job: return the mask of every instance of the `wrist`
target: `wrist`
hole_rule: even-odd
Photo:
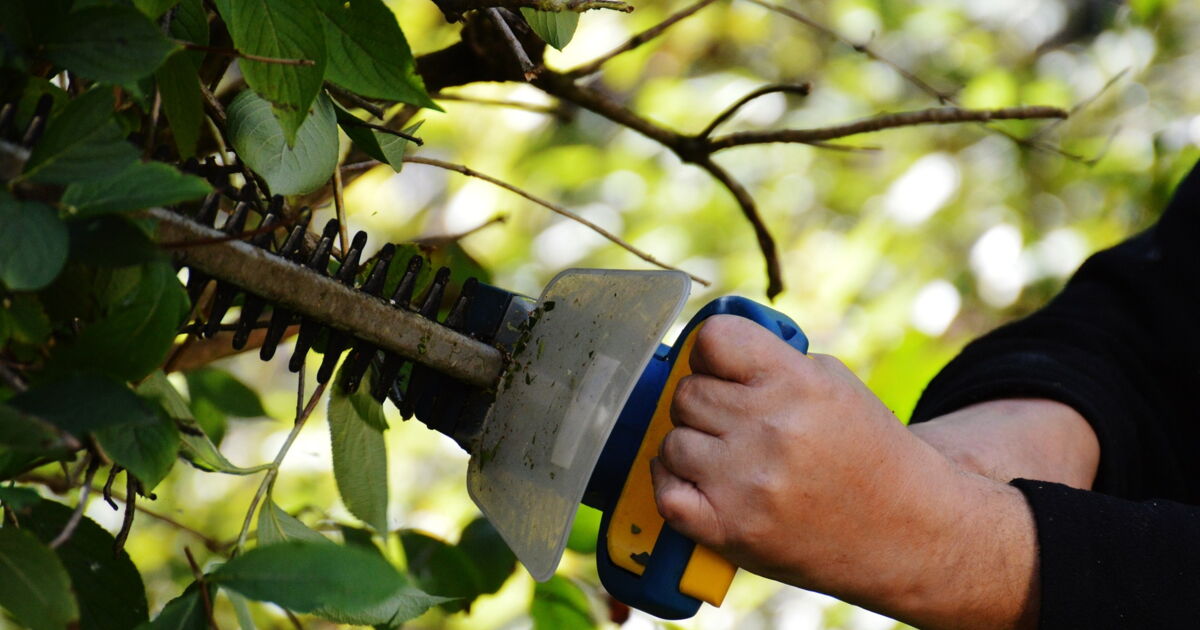
[[[1032,628],[1036,617],[1036,534],[1031,512],[1020,490],[975,474],[966,473],[922,443],[923,456],[896,497],[895,507],[880,520],[872,548],[857,551],[873,561],[851,568],[855,575],[832,594],[923,628]]]

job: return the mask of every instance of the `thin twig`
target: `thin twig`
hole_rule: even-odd
[[[304,385],[305,371],[302,365],[298,375],[297,408],[297,415],[294,425],[260,483],[247,511],[243,524],[233,550],[233,555],[237,555],[242,549],[248,536],[250,526],[257,507],[272,486],[278,474],[279,467],[317,403],[327,387],[328,382],[319,383],[306,404],[302,404],[304,400]]]
[[[334,195],[333,194],[336,215],[339,225],[339,234],[341,246],[341,251],[345,253],[349,251],[350,244],[344,207],[342,179],[340,169],[335,168],[332,176]]]
[[[702,138],[710,136],[715,129],[732,116],[744,106],[753,100],[772,93],[788,93],[806,97],[811,91],[811,84],[807,83],[799,84],[774,84],[761,87],[747,94],[724,110],[713,119],[698,136]]]
[[[488,8],[486,11],[489,16],[497,25],[501,33],[514,54],[524,76],[527,81],[532,81],[538,75],[538,68],[530,59],[524,47],[513,32],[501,13],[497,8]]]
[[[115,511],[119,509],[119,507],[113,500],[112,485],[116,477],[123,468],[118,465],[113,465],[110,469],[107,479],[103,487],[102,494],[104,501]]]
[[[802,23],[825,36],[849,47],[857,52],[861,53],[874,60],[890,67],[913,85],[920,89],[944,104],[953,104],[952,94],[934,87],[911,72],[881,55],[867,44],[855,42],[845,37],[839,33],[805,15],[791,9],[760,0],[745,0],[763,8]]]
[[[452,163],[434,159],[416,156],[409,156],[402,159],[406,163],[422,164],[456,172],[469,177],[477,178],[510,191],[555,213],[580,223],[584,225],[611,242],[625,249],[646,262],[664,269],[682,271],[658,260],[649,254],[637,248],[596,224],[579,215],[572,212],[563,207],[538,197],[513,185],[460,164]],[[709,286],[711,282],[689,273],[687,275],[694,281],[704,286]]]
[[[449,243],[457,242],[480,231],[493,225],[505,223],[508,220],[506,215],[502,214],[495,216],[481,224],[467,230],[458,233],[417,238],[413,242],[426,249],[436,249],[444,246]]]
[[[208,624],[211,630],[219,630],[213,615],[213,608],[205,579],[203,574],[188,547],[184,546],[185,555],[194,577],[197,587],[201,594]]]
[[[355,122],[349,123],[354,125],[369,128],[384,133],[396,136],[414,143],[419,146],[424,146],[424,141],[416,136],[381,125],[375,124],[355,118]]]
[[[155,90],[149,123],[149,127],[144,148],[145,155],[150,156],[153,151],[162,103],[161,91],[156,88]]]
[[[551,12],[581,12],[598,9],[614,10],[628,13],[634,10],[633,6],[619,0],[439,0],[436,4],[446,15],[455,16],[474,10],[488,10],[496,8],[518,9],[527,8]]]
[[[330,82],[325,82],[325,88],[337,96],[366,111],[376,118],[382,120],[386,118],[386,113],[381,106]]]
[[[768,298],[773,300],[783,289],[782,272],[775,241],[758,211],[755,201],[748,191],[735,179],[709,157],[696,163],[727,188],[734,197],[743,214],[754,230],[760,249],[764,254],[764,259],[768,284],[766,292]]]
[[[615,57],[632,50],[657,37],[676,23],[694,14],[700,10],[715,2],[715,0],[701,0],[694,4],[669,16],[657,24],[634,35],[622,44],[589,62],[580,65],[566,72],[570,76],[576,78],[593,74],[599,71],[603,65]]]
[[[817,128],[735,132],[714,138],[707,143],[713,152],[737,146],[770,143],[810,143],[816,141],[825,141],[870,132],[893,128],[932,124],[943,124],[967,122],[986,122],[995,120],[1060,118],[1067,117],[1067,112],[1059,108],[1044,106],[1029,106],[994,109],[965,109],[954,107],[944,107],[885,114],[838,125]]]
[[[15,372],[9,369],[9,367],[0,361],[0,379],[8,386],[18,393],[26,391],[27,386],[21,377]]]
[[[441,101],[453,101],[473,104],[511,108],[549,115],[565,120],[567,116],[559,105],[542,105],[512,100],[500,99],[492,99],[463,95],[440,93],[435,93],[430,95],[433,99]]]
[[[126,470],[126,508],[123,517],[122,525],[114,541],[114,556],[119,555],[122,550],[131,530],[136,509],[137,498],[138,482],[134,475]]]
[[[71,538],[81,519],[89,498],[92,482],[100,463],[99,458],[88,452],[87,461],[86,476],[81,486],[78,504],[63,529],[49,544],[50,549],[56,549]]]
[[[1111,78],[1093,94],[1075,104],[1069,111],[1070,116],[1074,116],[1097,100],[1130,71],[1128,67],[1119,72]],[[1046,135],[1055,129],[1068,119],[1059,119],[1049,123],[1025,138],[1026,141],[1035,142],[1039,141]]]
[[[233,49],[208,46],[175,39],[175,43],[189,50],[194,50],[253,61],[273,64],[303,66],[315,66],[315,60],[304,59],[274,58],[247,53]]]

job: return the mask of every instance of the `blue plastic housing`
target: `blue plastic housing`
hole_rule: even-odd
[[[680,592],[678,585],[696,544],[665,524],[641,576],[615,565],[608,556],[607,541],[610,518],[654,412],[670,371],[679,354],[680,344],[673,348],[662,345],[645,369],[617,421],[594,470],[584,497],[584,503],[603,512],[597,543],[597,565],[602,584],[617,600],[663,619],[681,619],[693,616],[702,602]],[[712,315],[726,314],[744,317],[761,325],[801,352],[808,352],[808,340],[797,324],[785,315],[771,308],[742,297],[725,296],[708,303],[688,323],[679,336],[680,341],[686,339],[697,325]]]

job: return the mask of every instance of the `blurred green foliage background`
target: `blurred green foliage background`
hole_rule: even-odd
[[[1029,0],[780,0],[972,107],[1044,104],[1079,109],[1064,123],[1022,122],[901,129],[850,138],[849,144],[878,150],[843,152],[798,145],[765,145],[727,151],[716,158],[749,188],[779,244],[787,288],[774,305],[802,323],[814,350],[841,356],[903,420],[928,379],[968,340],[1045,302],[1088,254],[1153,223],[1174,184],[1200,155],[1200,5],[1189,1]],[[556,102],[528,84],[476,84],[449,91],[458,98],[517,101],[538,111],[460,100],[439,100],[446,113],[424,111],[420,154],[468,165],[572,209],[670,264],[712,281],[711,288],[696,285],[685,316],[713,297],[733,292],[764,300],[765,275],[752,231],[725,189],[651,140],[582,110]],[[821,126],[879,113],[935,106],[939,103],[887,65],[751,2],[724,0],[707,7],[648,44],[607,64],[597,80],[639,114],[681,131],[697,131],[731,102],[764,83],[810,81],[809,97],[770,95],[754,101],[725,125],[726,130]],[[488,183],[414,163],[397,175],[384,165],[368,171],[345,190],[350,228],[368,230],[373,246],[468,231],[501,214],[507,219],[460,239],[461,247],[490,272],[493,284],[536,295],[547,280],[565,267],[647,268],[644,262],[586,229]],[[175,522],[140,516],[127,547],[146,579],[152,614],[192,580],[181,547],[206,554],[192,528],[221,541],[235,538],[258,479],[208,474],[178,465],[148,508]],[[467,457],[450,440],[415,423],[402,424],[388,405],[392,528],[416,528],[453,541],[476,514],[463,485]],[[894,622],[822,596],[787,587],[741,572],[723,608],[704,607],[697,617],[670,628],[891,628]],[[218,362],[262,394],[266,418],[231,419],[221,449],[239,466],[269,461],[285,437],[294,413],[295,383],[282,364],[241,355]],[[318,529],[353,520],[337,499],[322,406],[284,462],[274,496],[282,507]],[[547,65],[565,69],[595,57],[687,4],[638,1],[635,13],[589,12],[563,52],[548,51]],[[534,582],[520,569],[496,595],[483,597],[466,613],[431,612],[409,625],[421,628],[527,628]],[[458,39],[430,1],[390,2],[416,54],[433,51]],[[587,591],[598,624],[613,624],[589,554],[570,551],[559,572]],[[258,627],[291,627],[276,608],[254,605]],[[87,514],[115,531],[121,514],[94,500]],[[1001,133],[1037,137],[1062,152],[1023,147]],[[657,622],[635,612],[625,628],[650,628]],[[233,611],[220,601],[218,618],[233,628]],[[328,623],[305,619],[306,628]]]

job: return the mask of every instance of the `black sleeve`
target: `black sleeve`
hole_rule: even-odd
[[[911,422],[927,420],[977,402],[1014,397],[1042,397],[1071,405],[1092,424],[1101,445],[1100,469],[1092,493],[1024,479],[1013,482],[1027,497],[1037,523],[1042,584],[1042,628],[1200,626],[1200,369],[1200,167],[1184,180],[1158,223],[1148,231],[1088,259],[1057,298],[1033,315],[998,329],[968,345],[925,389]]]

